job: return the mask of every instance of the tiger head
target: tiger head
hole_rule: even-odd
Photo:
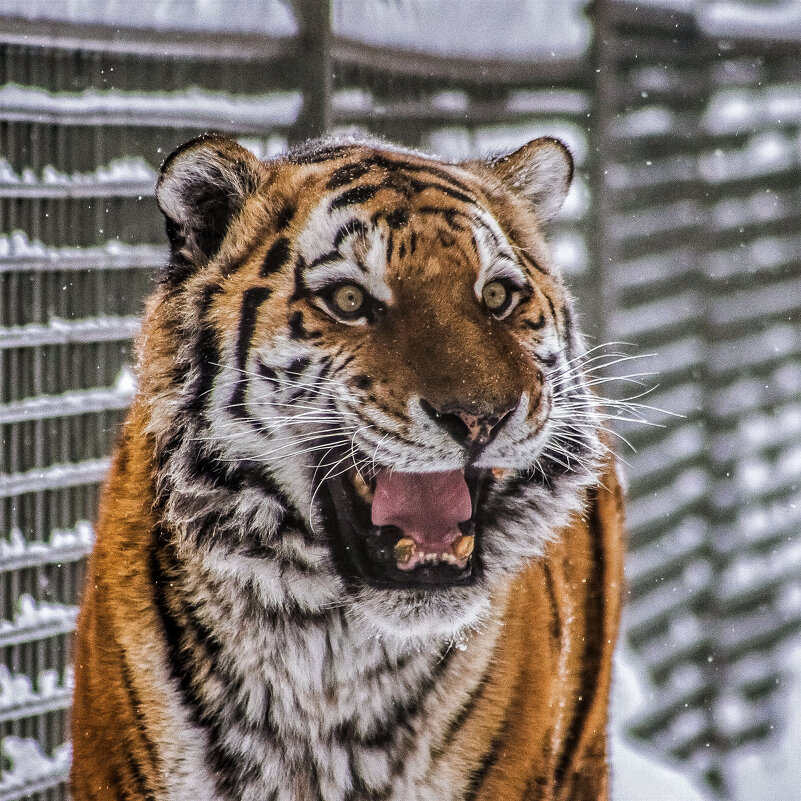
[[[315,142],[265,162],[227,138],[206,135],[178,149],[162,165],[156,200],[166,218],[172,256],[147,313],[140,349],[140,386],[149,403],[156,453],[157,507],[182,551],[220,579],[250,583],[264,604],[312,614],[344,606],[370,631],[401,637],[451,635],[480,620],[502,580],[524,566],[582,508],[584,489],[595,481],[601,449],[595,404],[580,365],[585,350],[575,326],[571,303],[543,239],[542,226],[558,211],[570,185],[573,164],[566,146],[551,138],[536,139],[510,155],[455,165],[376,141]]]

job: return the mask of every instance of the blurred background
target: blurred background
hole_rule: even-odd
[[[654,373],[645,403],[671,413],[644,412],[651,425],[617,420],[629,483],[629,596],[615,704],[616,799],[689,799],[692,790],[657,791],[643,780],[638,759],[667,761],[713,798],[783,801],[801,800],[801,500],[801,12],[801,1],[598,0],[588,9],[578,0],[137,0],[0,0],[0,748],[0,799],[66,799],[71,637],[98,496],[116,429],[134,392],[130,344],[155,270],[166,258],[163,224],[152,193],[158,164],[176,145],[208,129],[230,133],[265,158],[304,138],[330,131],[366,130],[454,159],[513,148],[542,133],[564,138],[577,158],[577,180],[550,237],[594,347],[609,373]],[[615,364],[619,352],[644,358]]]

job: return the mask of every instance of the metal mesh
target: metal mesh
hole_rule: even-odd
[[[608,99],[607,121],[599,135],[603,178],[599,190],[601,242],[599,257],[607,309],[606,337],[638,343],[638,351],[657,353],[639,367],[656,372],[660,387],[643,402],[685,415],[662,428],[622,427],[638,451],[625,457],[631,463],[630,550],[627,567],[632,600],[626,614],[626,637],[647,662],[659,690],[634,730],[679,759],[690,759],[698,772],[724,791],[725,755],[749,741],[767,736],[784,716],[775,706],[782,676],[777,653],[790,634],[801,629],[801,598],[798,484],[801,473],[801,336],[797,325],[801,308],[799,109],[801,105],[801,63],[797,45],[727,37],[720,29],[726,15],[709,15],[705,29],[694,16],[618,2],[603,8],[604,44],[599,63],[599,94]]]

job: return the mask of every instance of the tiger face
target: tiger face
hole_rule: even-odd
[[[266,601],[312,610],[345,605],[369,632],[395,637],[452,636],[483,619],[495,590],[541,550],[582,506],[584,489],[595,480],[600,446],[596,408],[580,366],[584,351],[565,288],[549,256],[541,226],[558,210],[570,184],[573,162],[561,142],[540,138],[502,159],[453,165],[377,142],[327,142],[309,145],[264,163],[232,141],[210,135],[176,150],[163,166],[157,190],[173,251],[143,335],[141,378],[154,398],[151,431],[156,440],[160,510],[185,554],[204,559],[205,569],[225,579],[251,583]]]

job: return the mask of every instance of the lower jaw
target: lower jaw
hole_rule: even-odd
[[[371,524],[368,510],[357,501],[344,476],[327,481],[321,486],[319,494],[324,525],[329,535],[329,543],[339,572],[351,586],[367,585],[382,589],[432,592],[449,588],[476,584],[481,573],[480,537],[476,529],[476,514],[484,489],[483,471],[472,476],[473,519],[460,525],[463,535],[475,536],[475,547],[472,553],[455,564],[446,560],[428,561],[417,560],[419,564],[411,569],[400,567],[395,554],[395,546],[403,534],[392,526],[378,527]]]

